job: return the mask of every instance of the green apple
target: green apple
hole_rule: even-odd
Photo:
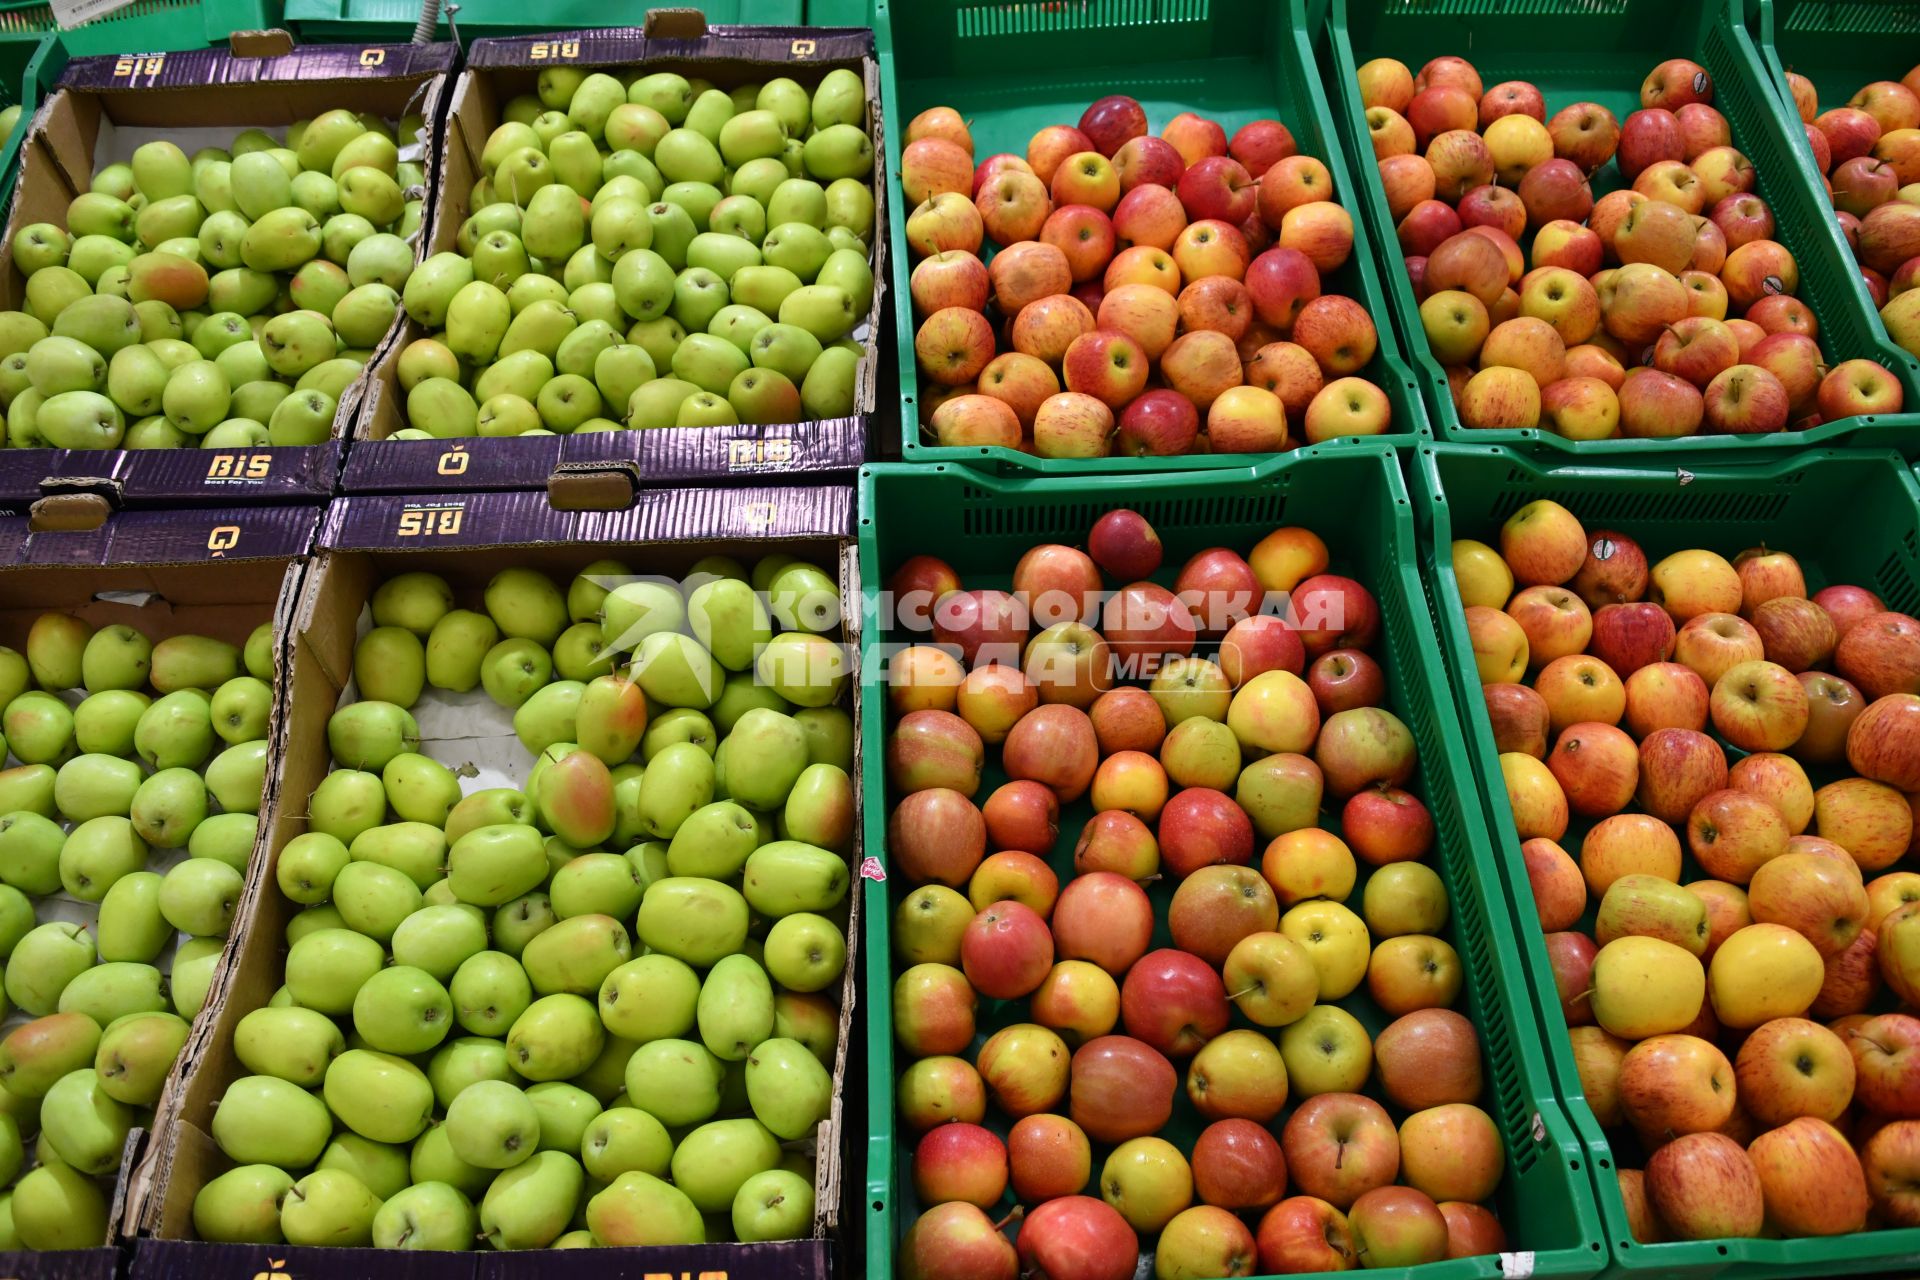
[[[118,879],[144,867],[148,850],[126,817],[106,816],[82,822],[70,832],[60,852],[59,864],[62,887],[71,895],[83,901],[99,902]]]
[[[839,981],[846,964],[846,940],[840,927],[817,913],[796,912],[779,918],[768,932],[764,951],[767,968],[781,986],[789,991],[814,992],[825,990]]]
[[[280,853],[275,872],[277,885],[290,900],[305,905],[328,901],[336,877],[349,863],[348,847],[334,836],[311,830],[293,838]]]
[[[403,752],[388,762],[380,772],[388,804],[402,820],[443,826],[453,806],[462,798],[458,778],[444,764],[420,754]]]
[[[229,1084],[217,1106],[211,1123],[212,1135],[223,1153],[239,1164],[266,1164],[297,1169],[313,1165],[324,1149],[332,1131],[332,1119],[320,1097],[285,1079],[264,1075],[243,1076]]]
[[[457,1096],[476,1082],[485,1081],[505,1082],[518,1088],[518,1078],[511,1068],[506,1048],[501,1040],[478,1036],[460,1036],[445,1042],[433,1054],[426,1070],[438,1104],[444,1109],[450,1106]]]
[[[216,1243],[273,1245],[285,1242],[279,1219],[279,1204],[295,1181],[286,1171],[264,1164],[248,1164],[226,1171],[206,1183],[196,1194],[193,1203],[194,1233],[199,1239]]]
[[[111,962],[90,968],[75,976],[61,994],[59,1011],[85,1014],[104,1028],[125,1015],[164,1010],[167,1002],[162,992],[162,975],[152,965],[133,962]]]
[[[227,933],[244,884],[242,875],[228,864],[207,858],[191,858],[170,869],[164,877],[159,896],[159,905],[166,920],[182,932],[198,937],[223,937]]]
[[[70,1250],[102,1248],[110,1243],[108,1199],[97,1182],[78,1170],[56,1161],[43,1164],[26,1174],[14,1188],[10,1198],[11,1219],[20,1244],[32,1250]]]
[[[728,1212],[742,1185],[753,1175],[778,1167],[781,1156],[778,1140],[756,1119],[735,1119],[709,1122],[687,1134],[677,1146],[671,1164],[673,1183],[703,1212]]]
[[[189,1020],[197,1016],[205,1002],[224,948],[224,940],[217,938],[191,938],[181,943],[175,952],[169,976],[172,998],[176,1012]]]
[[[648,886],[636,919],[636,936],[643,945],[697,967],[706,967],[741,949],[746,940],[748,921],[747,903],[735,889],[721,883],[698,878],[669,877]]]
[[[491,618],[472,610],[448,610],[431,627],[425,649],[426,678],[434,687],[456,692],[469,692],[481,683],[483,662],[499,639],[499,632]]]
[[[34,1103],[36,1114],[38,1101],[62,1078],[95,1062],[102,1031],[92,1019],[80,1013],[49,1014],[14,1028],[0,1044],[0,1082],[12,1097]]]
[[[458,900],[481,906],[498,906],[534,889],[548,877],[547,858],[540,834],[534,827],[516,824],[499,824],[477,828],[465,834],[453,843],[448,853],[448,878]]]
[[[574,1216],[584,1181],[583,1171],[575,1157],[560,1151],[541,1151],[523,1163],[498,1175],[485,1193],[479,1215],[480,1231],[495,1249],[522,1249],[547,1247],[564,1232]]]
[[[381,1249],[458,1250],[470,1248],[479,1226],[477,1213],[465,1192],[442,1181],[423,1181],[399,1190],[382,1204],[374,1216],[371,1234],[372,1244]]]
[[[391,867],[372,861],[354,861],[340,871],[333,884],[332,900],[349,928],[383,943],[389,940],[400,922],[423,904],[421,891],[407,875]]]
[[[216,690],[209,706],[214,730],[227,744],[234,745],[266,737],[273,698],[272,688],[264,681],[251,676],[239,676],[225,682]]]
[[[25,765],[60,765],[73,756],[75,747],[73,715],[65,703],[50,694],[35,691],[21,694],[8,703],[0,717],[6,741],[13,755]]]
[[[399,1192],[409,1184],[408,1152],[405,1148],[371,1141],[349,1132],[336,1135],[322,1155],[317,1168],[344,1170],[357,1178],[380,1200]]]
[[[226,642],[199,635],[175,635],[162,640],[153,648],[150,675],[154,688],[164,695],[183,690],[214,690],[241,673],[241,650]]]
[[[207,764],[205,775],[207,788],[227,815],[258,813],[264,789],[267,758],[267,742],[262,738],[228,747]]]
[[[568,1079],[578,1074],[597,1057],[603,1045],[604,1031],[592,1003],[575,994],[558,993],[537,998],[516,1020],[506,1036],[511,1063],[518,1074],[531,1081]]]
[[[635,1169],[622,1172],[588,1201],[586,1216],[594,1240],[613,1246],[704,1245],[709,1238],[699,1210],[682,1190],[644,1170]]]
[[[467,904],[427,905],[401,922],[390,940],[395,964],[418,968],[441,982],[450,981],[466,960],[486,950],[487,936],[485,919],[477,910]]]
[[[244,1067],[255,1075],[276,1077],[304,1088],[317,1088],[323,1081],[328,1064],[346,1049],[344,1037],[336,1023],[321,1012],[307,1008],[290,1006],[252,1010],[239,1021],[234,1032],[234,1051]]]
[[[501,951],[485,951],[470,957],[460,965],[449,985],[455,1016],[461,1027],[473,1035],[504,1036],[532,1003],[531,985],[517,960]]]
[[[649,1041],[633,1053],[625,1072],[627,1092],[632,1104],[658,1119],[662,1124],[677,1127],[701,1123],[716,1114],[720,1105],[720,1091],[725,1072],[724,1064],[700,1043],[674,1038]]]
[[[377,941],[344,928],[321,928],[298,939],[289,948],[285,972],[286,983],[295,1001],[304,1007],[337,1016],[349,1013],[361,986],[385,966],[385,951]]]
[[[373,1050],[349,1049],[330,1063],[322,1089],[327,1106],[346,1127],[375,1142],[396,1143],[411,1142],[430,1122],[434,1100],[431,1086],[423,1072],[406,1059]]]
[[[102,628],[85,639],[78,672],[80,684],[92,692],[107,690],[140,690],[146,685],[153,647],[146,637],[132,627],[117,624]],[[71,644],[77,633],[70,633],[56,643]],[[34,646],[31,631],[28,646],[30,659]],[[73,674],[69,669],[52,672],[57,675]],[[127,348],[136,351],[146,354],[145,348]],[[40,630],[38,620],[33,631]]]
[[[353,1007],[354,1028],[368,1045],[384,1052],[410,1056],[429,1052],[444,1039],[453,1025],[451,998],[445,988],[427,971],[404,965],[394,965],[370,977],[356,995]]]
[[[493,1169],[508,1169],[524,1162],[537,1153],[542,1131],[540,1117],[531,1099],[515,1084],[495,1080],[483,1080],[465,1086],[447,1107],[445,1125],[454,1154],[471,1166]]]
[[[108,1096],[129,1106],[154,1106],[190,1031],[190,1023],[171,1013],[154,1011],[131,1014],[114,1022],[104,1031],[94,1064],[101,1090]]]
[[[189,856],[212,858],[226,863],[244,872],[250,861],[258,833],[258,817],[256,813],[225,813],[212,816],[196,826],[188,842]]]
[[[408,710],[391,702],[372,700],[353,703],[336,711],[329,719],[327,733],[329,747],[336,762],[357,769],[384,769],[396,756],[417,751],[419,744],[418,723]]]
[[[40,895],[56,892],[60,886],[59,860],[67,835],[59,824],[42,814],[18,809],[0,817],[0,877],[18,891]]]
[[[81,754],[62,764],[56,774],[54,798],[57,809],[66,820],[78,823],[102,816],[126,816],[143,779],[138,763],[103,754]]]
[[[318,1168],[293,1184],[282,1201],[280,1223],[288,1244],[304,1246],[351,1246],[371,1244],[372,1222],[381,1202],[354,1174],[338,1168]]]

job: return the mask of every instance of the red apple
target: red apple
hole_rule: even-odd
[[[1159,827],[1162,860],[1174,876],[1186,876],[1202,867],[1219,864],[1244,865],[1252,860],[1254,840],[1252,826],[1245,812],[1232,799],[1219,791],[1201,787],[1188,787],[1170,798],[1161,813]]]
[[[1102,1200],[1078,1195],[1048,1201],[1027,1212],[1015,1243],[1024,1274],[1058,1277],[1062,1280],[1129,1280],[1137,1263],[1139,1248],[1137,1236],[1119,1212]]]
[[[1129,1035],[1169,1057],[1189,1057],[1228,1028],[1230,1008],[1220,974],[1199,958],[1184,951],[1164,949],[1148,953],[1128,971],[1122,985],[1122,1022]]]
[[[1159,567],[1162,555],[1160,539],[1149,523],[1138,513],[1124,508],[1110,511],[1095,522],[1088,535],[1088,551],[1095,562],[1112,578],[1135,581],[1147,578]]]
[[[1194,1142],[1191,1159],[1196,1194],[1203,1203],[1234,1210],[1265,1209],[1280,1202],[1287,1188],[1286,1166],[1280,1144],[1265,1127],[1244,1119],[1224,1119],[1209,1125]]]
[[[1385,1110],[1370,1098],[1350,1093],[1324,1093],[1304,1100],[1285,1123],[1280,1140],[1294,1186],[1339,1208],[1350,1206],[1366,1192],[1391,1184],[1400,1166],[1399,1136]]]

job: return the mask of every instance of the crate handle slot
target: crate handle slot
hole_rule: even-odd
[[[1900,3],[1884,3],[1877,0],[1802,0],[1790,9],[1784,27],[1785,31],[1866,35],[1920,35],[1920,15],[1911,6]]]
[[[293,52],[295,42],[291,34],[284,29],[264,29],[266,30],[238,31],[230,33],[228,41],[230,50],[235,56],[250,59],[267,59],[287,56]]]
[[[90,532],[100,529],[112,513],[112,506],[99,494],[74,493],[44,497],[32,502],[29,512],[29,532],[34,533],[59,532]]]
[[[547,485],[548,504],[556,511],[622,511],[631,505],[639,490],[638,470],[627,464],[608,463],[604,464],[564,464],[550,475]]]
[[[970,38],[1066,32],[1140,26],[1161,26],[1203,24],[1209,19],[1210,0],[1071,0],[1062,4],[1046,0],[1020,0],[1014,3],[964,4],[955,11],[957,37]]]
[[[648,39],[674,39],[695,40],[704,38],[709,32],[704,12],[696,8],[662,8],[647,10],[643,35]]]

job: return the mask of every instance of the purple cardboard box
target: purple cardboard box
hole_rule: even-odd
[[[868,349],[857,374],[855,415],[790,425],[630,430],[562,436],[396,441],[388,438],[408,425],[397,365],[400,349],[429,332],[411,320],[377,365],[346,459],[341,486],[349,494],[542,488],[554,475],[589,470],[626,475],[635,487],[746,482],[853,473],[867,458],[877,390],[877,344],[884,306],[886,184],[878,72],[870,31],[753,27],[707,29],[695,13],[692,27],[673,24],[475,41],[450,96],[447,116],[435,141],[440,181],[425,253],[452,251],[469,212],[469,194],[481,173],[480,156],[510,97],[533,91],[540,69],[557,63],[580,68],[640,66],[704,77],[723,87],[784,74],[809,87],[837,67],[864,78],[876,163],[871,179],[877,217],[871,260],[876,284],[872,308],[855,335]],[[624,405],[607,416],[625,417]]]
[[[220,49],[80,58],[68,64],[58,86],[32,122],[0,252],[0,310],[21,308],[26,280],[12,262],[12,240],[19,227],[44,221],[64,228],[69,201],[87,190],[97,167],[124,158],[141,142],[164,137],[187,147],[226,146],[243,127],[275,129],[340,105],[394,119],[413,112],[436,118],[459,51],[450,44],[317,46],[260,58]],[[355,419],[370,373],[364,372],[338,404],[332,440],[320,445],[246,449],[72,450],[49,448],[0,448],[0,515],[21,514],[39,496],[75,491],[100,493],[116,506],[144,508],[323,501],[334,492],[349,426]],[[430,151],[421,150],[428,178],[419,244],[424,242],[435,175]],[[375,358],[394,341],[397,324],[375,349]]]
[[[138,1233],[131,1274],[138,1280],[202,1280],[210,1274],[264,1280],[352,1276],[380,1280],[534,1280],[580,1266],[614,1280],[830,1280],[839,1245],[847,1121],[843,1100],[858,972],[859,894],[849,893],[848,964],[840,983],[821,994],[837,1003],[839,1032],[833,1110],[812,1136],[816,1166],[815,1211],[809,1239],[779,1243],[600,1249],[587,1256],[548,1250],[451,1252],[218,1245],[193,1240],[192,1203],[199,1189],[231,1165],[211,1136],[211,1117],[230,1080],[247,1073],[232,1050],[233,1029],[244,1015],[264,1004],[283,981],[285,925],[297,907],[278,890],[273,867],[287,842],[306,830],[307,799],[331,766],[326,727],[351,675],[356,626],[378,581],[393,574],[424,569],[444,576],[461,602],[477,607],[486,582],[503,567],[537,567],[560,577],[611,555],[642,573],[682,573],[704,554],[723,553],[748,558],[779,550],[805,557],[838,574],[846,642],[857,647],[859,589],[853,490],[846,485],[652,489],[619,510],[556,508],[547,491],[350,496],[331,503],[283,635],[279,662],[282,708],[271,750],[278,767],[261,810],[261,832],[226,964],[209,995],[206,1019],[156,1111],[157,1140],[140,1170],[128,1219]]]

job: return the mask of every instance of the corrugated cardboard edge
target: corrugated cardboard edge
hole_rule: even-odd
[[[870,181],[875,219],[869,258],[875,290],[867,318],[867,350],[856,369],[855,416],[830,423],[848,423],[869,453],[878,417],[879,364],[884,343],[889,339],[885,303],[889,272],[887,147],[879,68],[870,31],[856,29],[716,28],[698,40],[649,40],[636,28],[558,33],[549,36],[476,40],[439,116],[428,124],[437,131],[428,148],[438,159],[429,225],[421,255],[453,250],[459,228],[468,215],[467,191],[451,188],[450,179],[457,175],[470,187],[486,134],[468,138],[460,115],[471,98],[474,76],[502,71],[531,71],[538,65],[530,50],[571,43],[577,48],[566,62],[575,67],[728,62],[793,71],[832,62],[858,62],[867,104],[867,125],[875,159]],[[351,444],[379,442],[407,424],[396,372],[399,351],[430,331],[403,315],[373,364],[355,416],[342,482],[348,492],[392,491],[356,469]],[[729,450],[714,465],[679,459],[657,478],[672,482],[728,475],[735,470]],[[485,484],[484,457],[489,443],[478,437],[461,441],[476,461],[468,465],[475,484]],[[644,482],[654,480],[643,432],[634,443]],[[414,441],[423,454],[451,443]],[[567,463],[569,437],[559,440],[560,464]],[[830,471],[850,470],[859,464],[834,464]],[[819,424],[801,423],[802,431]],[[454,152],[464,142],[464,155]]]
[[[0,598],[11,608],[32,608],[48,583],[57,583],[60,607],[82,607],[102,591],[154,591],[165,597],[165,582],[185,573],[220,583],[231,579],[219,562],[284,563],[272,600],[261,599],[262,620],[271,619],[282,636],[301,588],[321,510],[316,506],[181,513],[119,513],[95,528],[29,532],[27,519],[0,519],[0,550],[7,553],[0,571]],[[113,1276],[118,1268],[118,1252],[112,1249],[143,1189],[142,1172],[161,1143],[157,1121],[129,1134],[110,1206],[109,1236],[102,1249],[41,1254],[0,1253],[0,1274],[85,1278]],[[282,714],[277,688],[268,728],[271,742]],[[179,1079],[188,1066],[184,1052],[169,1074],[169,1082]],[[230,963],[235,950],[229,944],[215,970]],[[196,1026],[206,1018],[209,1008],[203,1007]]]
[[[582,563],[630,548],[671,548],[672,559],[689,561],[718,547],[755,553],[808,542],[837,557],[845,647],[857,656],[863,619],[852,490],[844,485],[789,488],[655,491],[628,512],[551,513],[552,522],[534,524],[519,538],[480,543],[369,537],[373,519],[433,509],[476,513],[467,535],[528,513],[544,499],[541,494],[477,494],[464,498],[343,498],[330,507],[317,554],[288,607],[277,648],[272,760],[259,834],[229,944],[203,1010],[156,1109],[154,1141],[136,1173],[122,1221],[127,1234],[141,1236],[134,1274],[154,1277],[184,1275],[211,1260],[280,1259],[296,1254],[316,1268],[341,1266],[341,1251],[207,1245],[158,1237],[170,1201],[176,1217],[191,1203],[190,1191],[171,1185],[185,1144],[212,1145],[184,1116],[190,1090],[208,1096],[217,1083],[207,1059],[242,1014],[232,991],[239,972],[278,974],[285,958],[274,925],[286,907],[271,879],[285,823],[331,765],[327,751],[306,746],[324,740],[325,725],[350,674],[352,628],[376,581],[375,557],[392,552],[558,549]],[[722,1245],[699,1250],[619,1250],[595,1254],[610,1275],[652,1275],[662,1265],[711,1266],[714,1259],[735,1277],[762,1275],[768,1280],[826,1280],[841,1221],[839,1198],[845,1183],[845,1082],[855,1010],[862,903],[857,870],[864,855],[864,827],[858,822],[849,858],[848,961],[842,978],[832,1110],[815,1133],[816,1171],[813,1248]],[[508,1255],[438,1255],[428,1274],[451,1278],[465,1269],[453,1258],[473,1258],[476,1273],[551,1268],[538,1250],[529,1262],[511,1262]],[[861,712],[857,679],[850,686],[856,806],[860,803]],[[294,755],[294,720],[301,720],[300,754]],[[742,494],[763,494],[743,505]]]
[[[199,50],[149,57],[93,57],[73,59],[33,117],[19,150],[19,176],[7,200],[5,236],[0,241],[0,306],[16,306],[24,292],[24,280],[12,266],[11,246],[27,203],[46,221],[65,227],[64,205],[90,187],[92,150],[85,128],[72,117],[74,96],[107,97],[121,94],[218,92],[281,82],[342,84],[409,77],[378,73],[390,50],[405,51],[408,64],[418,61],[439,69],[420,68],[421,82],[410,98],[424,118],[420,147],[427,180],[415,246],[415,263],[423,260],[438,189],[438,154],[429,142],[459,58],[457,46],[445,43],[427,46],[328,45],[307,47],[281,58],[254,58],[219,50]],[[183,464],[153,460],[186,450],[26,450],[0,449],[0,501],[32,499],[50,487],[95,489],[122,497],[131,492],[156,503],[220,503],[244,494],[224,487],[146,485],[138,473],[146,469],[167,470]],[[373,356],[337,404],[331,438],[336,448],[350,436],[373,371],[398,340],[405,316],[401,314],[374,348]],[[341,460],[337,457],[306,485],[268,498],[301,503],[332,494]],[[194,451],[209,455],[273,455],[271,446],[252,450]],[[342,73],[327,79],[320,74],[330,62]],[[57,214],[42,190],[58,192]],[[73,164],[62,163],[56,145]]]

